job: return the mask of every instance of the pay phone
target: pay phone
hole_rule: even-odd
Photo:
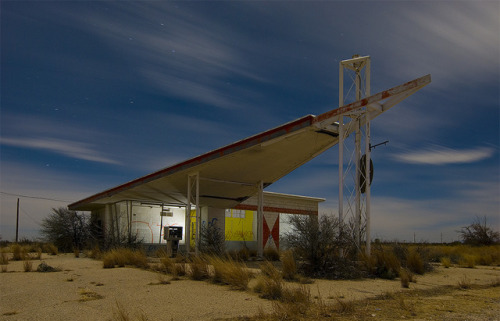
[[[179,241],[182,240],[183,228],[182,226],[165,226],[164,229],[164,238],[167,242],[167,255],[171,257],[175,256],[177,253],[179,245]]]

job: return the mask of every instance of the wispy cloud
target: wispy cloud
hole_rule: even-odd
[[[80,12],[72,17],[82,22],[78,26],[86,32],[90,32],[102,39],[113,49],[119,51],[123,58],[134,62],[130,66],[135,73],[153,87],[167,95],[206,104],[215,107],[231,109],[246,103],[253,95],[247,90],[232,83],[231,79],[243,79],[260,82],[266,81],[251,66],[241,49],[248,45],[244,41],[235,43],[232,39],[238,39],[238,33],[220,21],[207,18],[204,14],[183,5],[178,6],[171,3],[132,2],[125,5],[119,3],[106,5],[107,9],[100,12]],[[74,25],[73,21],[67,23]]]
[[[499,65],[499,44],[498,31],[500,26],[498,16],[500,6],[498,2],[451,2],[441,1],[435,2],[421,3],[417,6],[407,3],[398,6],[398,13],[394,19],[390,19],[394,24],[386,26],[395,32],[391,36],[392,50],[397,48],[397,56],[387,67],[393,74],[408,77],[413,77],[422,71],[432,73],[435,80],[433,86],[448,86],[452,83],[469,83],[471,75],[480,75],[485,80],[492,76],[496,77]]]
[[[73,158],[95,162],[113,164],[119,164],[119,162],[110,158],[104,156],[100,156],[99,153],[88,144],[67,140],[51,138],[18,138],[0,137],[0,144],[5,145],[24,148],[37,149],[51,152]]]
[[[443,165],[449,164],[470,163],[477,162],[491,157],[495,152],[493,148],[483,147],[472,149],[467,149],[459,150],[440,146],[436,146],[427,149],[413,152],[408,152],[394,155],[393,157],[397,160],[402,162],[414,164]]]

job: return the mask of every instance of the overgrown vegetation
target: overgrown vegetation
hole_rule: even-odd
[[[292,231],[286,234],[284,238],[284,242],[288,248],[292,250],[298,262],[298,270],[303,274],[310,277],[329,278],[333,279],[346,278],[356,278],[361,276],[360,272],[355,263],[357,259],[355,248],[348,231],[347,225],[340,223],[337,218],[326,216],[322,216],[318,221],[317,217],[309,216],[295,215],[290,218],[290,223],[292,227]]]
[[[222,256],[225,254],[225,231],[219,227],[215,224],[202,225],[200,231],[200,251],[205,254],[209,255]]]
[[[148,267],[147,257],[143,251],[126,248],[118,248],[107,252],[102,255],[103,267],[106,268],[123,267],[127,265],[143,268]]]
[[[54,244],[63,251],[68,252],[72,251],[73,248],[82,249],[87,243],[90,238],[90,220],[88,215],[82,214],[61,207],[52,209],[53,212],[47,217],[42,220],[40,232],[45,240]]]
[[[464,244],[473,245],[477,246],[484,245],[488,246],[489,245],[500,244],[500,231],[494,231],[487,223],[486,217],[481,218],[477,217],[470,225],[463,227],[459,232]]]

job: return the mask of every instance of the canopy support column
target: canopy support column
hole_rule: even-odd
[[[257,253],[258,257],[262,258],[263,256],[264,243],[263,236],[263,193],[264,185],[262,180],[258,184],[258,196],[257,217]]]
[[[185,243],[186,253],[190,253],[191,231],[191,205],[194,204],[196,211],[195,218],[196,216],[195,237],[195,252],[197,256],[199,253],[199,244],[200,240],[199,233],[200,229],[201,213],[199,205],[199,173],[197,172],[189,175],[188,174],[187,194],[187,198],[185,218]]]

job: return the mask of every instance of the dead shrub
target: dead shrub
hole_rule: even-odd
[[[43,262],[39,264],[37,268],[37,272],[57,272],[61,271],[61,268],[55,268],[51,266],[50,266],[44,262]]]
[[[302,275],[319,278],[340,279],[361,277],[361,272],[356,265],[356,261],[354,244],[350,235],[348,226],[337,219],[326,215],[318,217],[302,215],[295,215],[290,217],[289,224],[292,226],[290,232],[285,235],[283,242],[287,247],[293,250],[296,259],[298,263],[298,269]],[[344,256],[340,256],[340,249],[343,249]]]

